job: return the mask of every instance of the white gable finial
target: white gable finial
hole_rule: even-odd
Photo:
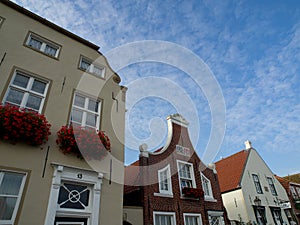
[[[244,145],[245,143],[245,149],[247,150],[252,148],[251,142],[248,140],[246,141],[245,141]]]

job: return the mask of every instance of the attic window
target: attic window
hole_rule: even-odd
[[[260,194],[262,194],[263,193],[259,179],[258,175],[256,174],[252,174],[253,179],[257,193]]]

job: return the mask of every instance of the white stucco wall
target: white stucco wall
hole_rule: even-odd
[[[288,197],[285,190],[276,178],[275,178],[273,173],[260,156],[256,150],[252,149],[251,148],[248,159],[242,178],[241,185],[245,203],[248,216],[250,221],[256,221],[255,215],[253,210],[254,200],[256,196],[261,200],[261,206],[265,206],[266,212],[267,224],[275,224],[269,207],[280,207],[279,201],[288,201]],[[253,181],[252,174],[256,174],[258,175],[263,193],[258,195]],[[270,190],[269,183],[268,185],[267,177],[271,177],[275,186],[276,191],[278,196],[273,196]],[[281,210],[282,220],[288,223],[286,216],[283,210]]]

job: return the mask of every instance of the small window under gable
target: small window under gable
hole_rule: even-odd
[[[205,200],[206,199],[213,199],[213,195],[212,188],[210,180],[201,173],[201,180],[204,193]]]
[[[271,191],[272,195],[277,196],[277,191],[276,191],[274,183],[272,178],[271,177],[267,177],[267,180]]]
[[[60,50],[61,50],[61,46],[47,39],[36,34],[30,32],[25,43],[26,46],[45,54],[51,57],[58,58]]]
[[[159,188],[159,192],[163,194],[167,194],[172,195],[172,184],[171,180],[170,165],[169,165],[164,168],[160,170],[158,170]]]
[[[254,183],[257,193],[262,194],[263,193],[259,179],[258,175],[256,174],[252,174],[253,179]]]
[[[88,57],[81,56],[80,59],[79,65],[79,69],[97,76],[97,77],[104,78],[105,76],[105,67],[94,62],[93,61],[93,60],[86,58]]]

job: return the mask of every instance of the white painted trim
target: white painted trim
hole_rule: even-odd
[[[88,218],[89,225],[98,225],[100,206],[100,199],[101,189],[103,174],[90,170],[82,169],[69,166],[60,165],[55,163],[50,163],[54,168],[54,172],[48,205],[48,208],[44,225],[53,225],[56,215],[73,215],[77,217],[80,216]],[[92,207],[87,211],[73,210],[63,209],[59,209],[57,205],[57,201],[60,187],[63,181],[69,181],[82,184],[86,184],[91,186],[91,197]]]
[[[208,215],[215,216],[223,216],[224,214],[224,212],[218,211],[207,211]]]
[[[198,217],[198,223],[199,225],[202,224],[202,218],[201,214],[195,213],[183,213],[184,220],[184,224],[186,224],[186,216],[189,216]]]
[[[11,225],[9,224],[14,224],[15,219],[18,211],[19,209],[20,201],[22,197],[25,183],[27,178],[27,174],[26,172],[22,172],[13,170],[9,170],[1,169],[0,172],[0,185],[1,183],[5,172],[12,173],[20,174],[23,175],[21,184],[20,185],[19,193],[18,194],[16,198],[17,198],[17,200],[14,207],[12,216],[10,220],[0,220],[0,224],[6,224]],[[2,172],[2,176],[1,174]]]
[[[170,164],[167,165],[167,166],[159,170],[158,171],[158,177],[159,191],[161,194],[170,195],[172,195],[173,197],[172,186],[171,174],[170,169]],[[161,189],[161,178],[160,173],[166,171],[167,171],[167,175],[168,187],[169,190],[168,191],[164,190]]]
[[[180,179],[179,166],[180,162],[182,164],[187,164],[191,166],[191,172],[190,170],[191,174],[192,186],[194,188],[196,188],[196,184],[195,180],[194,169],[193,164],[185,161],[177,160],[177,170],[179,183],[180,191],[181,195],[182,193],[182,189]]]
[[[173,194],[157,193],[153,193],[154,196],[163,197],[173,198],[174,197]]]
[[[172,225],[176,225],[176,213],[174,212],[165,212],[157,211],[153,211],[153,225],[156,225],[155,218],[156,215],[168,215],[172,216],[173,219],[172,224]]]
[[[201,180],[203,191],[206,190],[203,187],[204,180],[208,181],[209,194],[210,193],[212,194],[210,195],[205,195],[205,191],[204,193],[205,201],[216,201],[216,199],[214,199],[213,194],[211,183],[211,181],[201,172],[200,171],[201,176]]]

